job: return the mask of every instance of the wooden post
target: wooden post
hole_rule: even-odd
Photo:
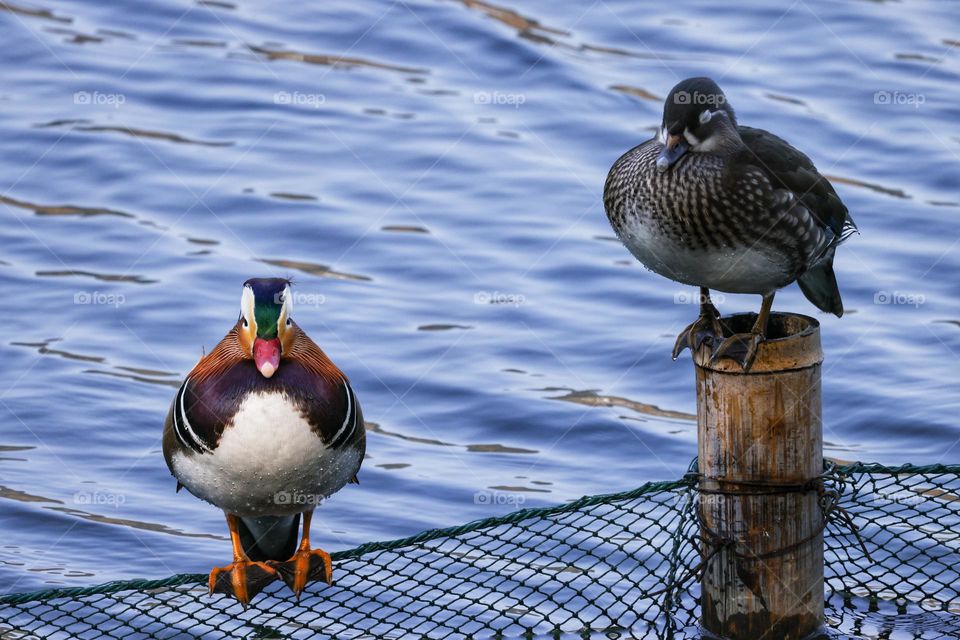
[[[821,368],[822,355],[818,321],[807,316],[773,313],[770,318],[766,341],[762,343],[750,372],[744,373],[736,362],[725,359],[711,365],[709,344],[702,346],[694,356],[696,366],[699,470],[701,475],[700,522],[704,558],[708,560],[702,580],[701,621],[705,631],[735,640],[802,640],[823,625],[823,515],[819,507],[816,478],[822,473]],[[748,332],[755,314],[739,314],[722,320],[729,331]]]

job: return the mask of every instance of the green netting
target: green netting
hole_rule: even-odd
[[[698,582],[692,570],[701,561],[696,520],[697,473],[690,473],[676,482],[649,483],[630,492],[586,497],[563,506],[529,509],[452,528],[428,531],[402,540],[372,543],[334,554],[336,585],[312,584],[298,603],[280,582],[268,588],[245,610],[230,597],[206,595],[206,574],[188,574],[163,579],[114,582],[87,588],[56,589],[0,597],[0,638],[281,638],[334,637],[338,638],[623,637],[697,637]],[[834,469],[831,478],[842,508],[859,528],[859,540],[849,527],[833,519],[825,532],[828,626],[859,637],[960,638],[960,465],[919,467],[854,464]]]

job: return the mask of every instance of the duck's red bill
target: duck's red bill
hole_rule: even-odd
[[[279,339],[265,340],[261,338],[256,338],[253,347],[253,354],[255,363],[257,368],[264,377],[269,378],[275,373],[279,366],[281,348]]]

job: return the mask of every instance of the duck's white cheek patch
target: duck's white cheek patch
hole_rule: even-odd
[[[696,150],[702,153],[711,153],[719,149],[721,140],[721,136],[715,133],[699,143],[699,145]]]
[[[692,147],[697,147],[701,141],[693,134],[689,130],[685,129],[683,133],[684,137],[688,143]]]

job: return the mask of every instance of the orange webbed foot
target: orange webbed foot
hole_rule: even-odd
[[[270,566],[274,568],[279,576],[290,588],[298,599],[308,583],[320,579],[325,580],[328,585],[332,585],[332,561],[330,555],[321,549],[313,549],[301,546],[295,554],[288,560],[284,562],[270,561]]]
[[[209,593],[223,593],[234,597],[246,608],[250,601],[254,597],[278,577],[277,571],[266,563],[240,559],[225,567],[214,568],[210,573],[208,583]]]

